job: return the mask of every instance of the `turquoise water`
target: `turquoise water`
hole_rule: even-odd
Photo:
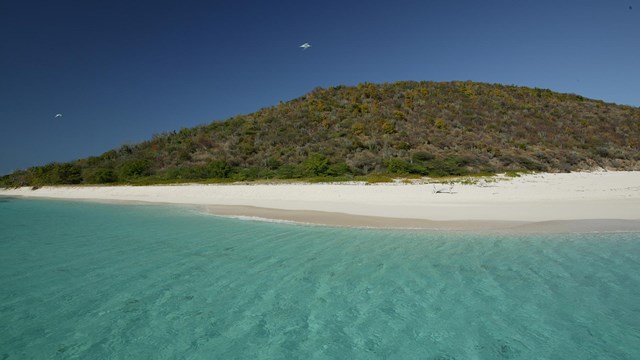
[[[462,359],[640,359],[640,233],[545,235],[482,235],[328,228],[235,220],[204,215],[188,208],[0,198],[0,359]]]

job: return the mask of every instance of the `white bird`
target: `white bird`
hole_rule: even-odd
[[[55,115],[55,118],[62,117],[63,115],[59,113]]]
[[[309,48],[310,47],[312,46],[308,43],[305,43],[300,46],[300,47],[304,49],[302,50],[305,50]]]

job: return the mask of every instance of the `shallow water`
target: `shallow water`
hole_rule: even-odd
[[[189,208],[0,198],[0,359],[43,359],[48,358],[111,359],[153,358],[158,359],[359,359],[386,358],[411,359],[640,359],[640,233],[620,233],[545,235],[487,235],[346,229],[257,222],[207,216]]]

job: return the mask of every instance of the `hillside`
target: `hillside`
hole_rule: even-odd
[[[341,178],[380,173],[435,176],[501,172],[509,170],[527,170],[556,172],[603,168],[625,170],[640,169],[640,108],[616,105],[571,94],[562,94],[543,89],[468,82],[400,82],[391,84],[363,84],[353,87],[338,86],[325,89],[319,88],[299,98],[246,115],[237,116],[224,121],[155,136],[151,140],[135,145],[126,145],[98,156],[63,164],[56,163],[16,172],[0,179],[0,185],[8,186],[77,183],[154,182],[214,179],[246,180],[272,178],[295,178],[325,176]]]

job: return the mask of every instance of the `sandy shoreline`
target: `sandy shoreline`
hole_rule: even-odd
[[[215,215],[254,217],[326,225],[363,227],[480,230],[516,229],[526,231],[640,231],[640,172],[584,172],[564,174],[530,174],[515,178],[504,178],[474,183],[447,185],[424,182],[411,184],[400,183],[366,185],[357,183],[331,184],[179,185],[145,186],[73,186],[45,187],[35,190],[30,188],[2,189],[0,195],[81,200],[124,201],[195,205]],[[447,191],[438,193],[433,189]]]

